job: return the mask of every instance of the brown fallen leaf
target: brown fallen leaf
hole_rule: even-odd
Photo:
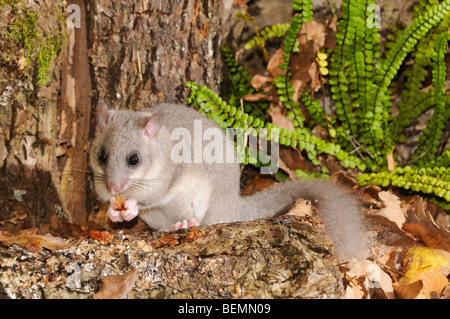
[[[139,271],[135,268],[126,273],[122,275],[113,275],[102,278],[102,285],[99,291],[95,294],[93,296],[94,299],[124,299],[129,293],[133,288],[136,282],[139,277]]]
[[[423,288],[423,282],[420,280],[414,282],[406,284],[393,284],[393,287],[396,294],[402,299],[413,299],[417,297],[420,292]]]
[[[403,226],[404,229],[415,236],[420,238],[426,246],[433,248],[442,249],[450,252],[450,243],[444,238],[440,232],[436,231],[431,231],[427,228],[421,224],[411,223],[405,223]]]
[[[244,189],[242,193],[245,196],[247,196],[255,193],[261,190],[269,187],[275,184],[278,184],[272,179],[266,178],[256,175],[252,180]]]
[[[355,262],[347,272],[346,270],[345,276],[346,280],[350,283],[347,287],[344,297],[346,299],[353,299],[370,298],[370,292],[375,292],[375,290],[379,290],[382,295],[386,298],[392,299],[394,291],[392,281],[389,275],[377,264],[368,260]]]
[[[243,98],[245,101],[254,102],[264,101],[277,102],[279,98],[272,96],[259,93],[254,93],[256,94],[247,94],[243,96]]]
[[[18,60],[17,65],[18,63],[18,69],[20,70],[24,70],[27,64],[27,58],[24,56],[23,56]]]
[[[68,243],[63,239],[59,237],[55,237],[49,234],[43,235],[37,234],[38,228],[32,228],[30,229],[26,229],[19,232],[13,237],[9,232],[4,231],[0,231],[0,241],[3,245],[8,246],[15,244],[26,249],[31,252],[40,252],[44,248],[51,250],[55,250],[64,249],[70,247],[77,242],[72,242]]]
[[[291,215],[303,217],[304,216],[312,216],[313,214],[313,208],[311,202],[307,200],[302,199],[298,199],[291,208],[286,215]]]
[[[372,204],[376,204],[379,200],[378,193],[382,191],[382,188],[378,186],[374,185],[368,185],[360,187],[359,187],[356,192],[356,193],[359,197],[364,203]]]
[[[434,295],[439,295],[448,283],[446,276],[450,273],[450,253],[443,250],[417,246],[412,246],[406,252],[402,262],[402,266],[404,275],[395,286],[395,290],[400,298],[411,299],[430,299]]]
[[[385,207],[380,210],[378,214],[385,217],[391,221],[397,224],[400,230],[407,219],[406,218],[401,208],[399,198],[395,195],[387,191],[383,191],[378,194],[379,197],[382,201]]]
[[[158,248],[170,246],[175,246],[179,244],[179,242],[177,238],[168,234],[169,233],[163,232],[162,237],[158,240],[156,244],[156,248]]]
[[[333,173],[330,177],[330,181],[336,183],[334,184],[343,185],[347,187],[352,188],[359,184],[357,182],[353,177],[352,177],[344,172],[345,171],[340,170]]]
[[[257,91],[262,87],[267,85],[271,85],[274,78],[273,77],[265,76],[259,74],[255,74],[257,75],[254,75],[250,82],[250,85]]]
[[[192,227],[189,233],[185,239],[184,242],[190,243],[194,241],[198,238],[204,237],[206,234],[206,232],[204,230],[200,231],[199,232],[197,227]]]
[[[409,211],[409,219],[411,223],[418,224],[422,226],[408,225],[409,231],[420,238],[427,246],[446,250],[450,252],[450,232],[447,227],[443,226],[437,224],[432,216],[428,207],[428,202],[424,201],[420,196],[414,196],[411,204],[411,208]]]
[[[430,292],[435,292],[439,295],[447,285],[448,284],[448,280],[441,271],[435,270],[429,270],[424,273],[421,277],[422,283],[423,281],[423,288],[424,288],[422,292],[420,292],[424,294],[423,295],[419,297],[427,297],[428,299],[428,294],[432,293]]]
[[[80,234],[80,237],[89,239],[93,239],[99,241],[103,243],[109,243],[113,241],[114,239],[114,234],[108,231],[88,230],[84,231]]]
[[[279,104],[272,102],[271,101],[270,106],[270,107],[268,111],[272,119],[272,123],[282,128],[286,128],[290,130],[295,131],[295,128],[291,121],[283,114],[283,109]]]
[[[283,53],[283,49],[278,49],[268,62],[267,69],[268,72],[272,78],[275,78],[277,75],[286,73],[287,72],[279,68],[280,62],[281,64],[284,60]]]
[[[431,299],[434,292],[438,296],[448,284],[448,280],[441,271],[437,270],[428,270],[421,275],[420,279],[411,283],[403,284],[399,283],[394,285],[394,289],[398,296],[403,299]]]

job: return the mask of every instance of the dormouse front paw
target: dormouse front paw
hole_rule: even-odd
[[[113,197],[110,200],[110,206],[107,212],[108,216],[110,217],[111,221],[116,222],[129,221],[138,216],[138,202],[133,199],[127,199],[124,201],[118,200]]]
[[[189,220],[191,221],[184,220],[176,223],[171,226],[169,231],[172,232],[181,229],[187,229],[185,228],[200,226],[200,225],[201,224],[194,219]]]

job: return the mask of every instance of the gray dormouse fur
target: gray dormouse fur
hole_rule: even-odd
[[[96,193],[101,200],[106,202],[117,195],[135,199],[138,203],[139,215],[152,229],[168,230],[170,226],[180,221],[194,219],[204,225],[219,223],[252,220],[279,215],[289,210],[293,203],[300,198],[308,199],[318,207],[319,215],[323,218],[326,229],[332,239],[337,257],[341,259],[355,258],[362,259],[368,254],[361,213],[357,199],[346,190],[324,180],[301,181],[288,181],[246,197],[240,196],[240,165],[235,161],[231,163],[207,163],[203,161],[199,163],[178,163],[172,160],[172,149],[179,139],[171,140],[172,132],[181,128],[181,132],[189,132],[194,139],[194,120],[201,120],[202,131],[219,127],[207,117],[184,105],[162,104],[161,105],[140,111],[121,110],[113,111],[100,106],[97,117],[98,127],[91,149],[90,164],[94,172],[94,182]],[[222,132],[225,147],[234,147]],[[136,155],[139,160],[137,165],[129,165],[135,163]],[[190,156],[194,157],[194,149]]]

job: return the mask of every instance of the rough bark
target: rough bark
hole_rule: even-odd
[[[91,83],[89,62],[88,58],[86,8],[83,0],[69,0],[68,5],[77,5],[80,13],[79,27],[67,28],[67,41],[62,56],[61,95],[60,102],[58,106],[59,124],[59,145],[65,144],[66,159],[63,171],[68,173],[62,175],[62,196],[69,222],[79,225],[86,225],[88,213],[87,207],[92,206],[87,202],[86,189],[84,185],[85,176],[82,170],[86,168],[88,164],[87,145],[89,140],[91,105]]]
[[[57,138],[58,126],[56,116],[58,93],[60,86],[60,65],[55,58],[52,68],[53,77],[46,85],[42,86],[37,84],[36,76],[39,66],[33,57],[25,64],[27,53],[23,44],[17,37],[7,36],[11,29],[8,25],[17,21],[17,15],[11,11],[11,6],[3,6],[0,15],[0,152],[0,220],[5,220],[19,214],[26,216],[29,225],[38,225],[45,217],[60,211],[60,187],[57,166],[58,147]],[[38,12],[39,19],[35,27],[40,34],[36,41],[43,41],[48,34],[63,34],[65,28],[57,13],[62,8],[56,5],[56,1],[46,0],[38,4],[34,2],[20,3],[31,12]]]
[[[27,225],[37,226],[55,213],[76,224],[86,226],[95,198],[86,176],[88,145],[93,133],[93,115],[98,98],[104,99],[112,108],[140,108],[163,102],[174,102],[185,103],[188,92],[185,82],[191,80],[204,84],[218,91],[223,80],[220,48],[235,25],[233,1],[160,0],[98,1],[70,0],[63,7],[54,0],[47,0],[42,2],[25,1],[19,4],[28,12],[37,13],[38,21],[37,29],[44,36],[53,33],[58,33],[65,37],[59,56],[52,61],[52,80],[44,85],[38,85],[36,78],[38,64],[34,56],[24,69],[21,58],[26,55],[24,44],[7,35],[18,15],[11,7],[5,6],[0,24],[2,53],[0,64],[0,142],[0,181],[2,185],[0,202],[8,210],[0,212],[0,220],[8,220],[15,211],[27,215]],[[66,27],[62,20],[71,18],[72,11],[65,12],[70,4],[77,5],[81,20],[80,27]]]
[[[186,81],[196,81],[202,84],[207,84],[212,90],[219,91],[222,80],[222,61],[220,48],[236,23],[231,5],[232,1],[213,0],[209,1],[191,0],[152,0],[136,0],[121,2],[101,0],[91,5],[91,22],[90,39],[92,46],[91,60],[98,97],[107,100],[113,108],[120,107],[135,109],[161,102],[178,102],[185,103],[188,91],[185,85]]]
[[[130,282],[132,289],[125,294],[129,298],[313,298],[338,298],[342,296],[343,289],[336,263],[329,255],[331,245],[322,228],[312,229],[310,221],[291,216],[281,218],[241,223],[223,224],[198,228],[199,236],[190,242],[186,239],[191,230],[180,231],[172,235],[179,241],[160,248],[162,233],[118,235],[112,243],[103,243],[90,239],[85,239],[71,247],[56,251],[43,250],[38,253],[31,253],[13,244],[7,249],[0,247],[0,296],[7,298],[90,298],[102,288],[102,279],[108,276],[125,274],[135,268],[140,274],[136,282]],[[117,294],[124,293],[118,289]]]

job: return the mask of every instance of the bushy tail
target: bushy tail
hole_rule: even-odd
[[[287,181],[259,192],[253,195],[242,198],[239,211],[241,220],[251,220],[279,215],[287,212],[296,201],[301,198],[309,200],[318,208],[319,215],[324,221],[324,225],[332,240],[337,258],[341,260],[355,258],[362,260],[367,257],[368,251],[360,207],[358,200],[350,193],[346,190],[326,180],[313,180],[311,181]]]

